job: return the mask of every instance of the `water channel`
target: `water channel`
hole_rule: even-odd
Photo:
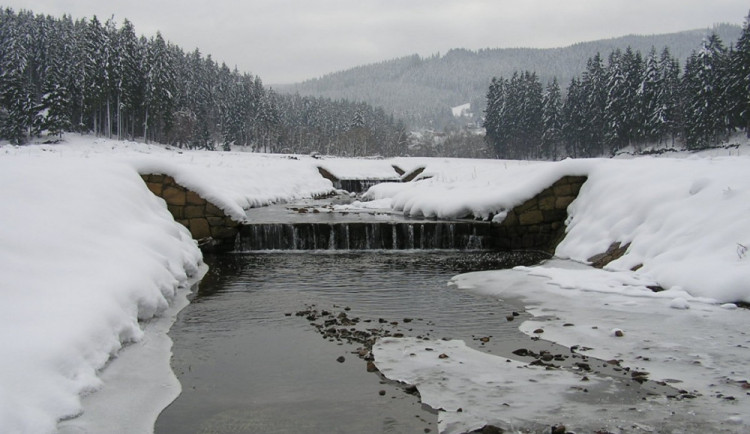
[[[374,372],[369,372],[358,343],[323,333],[325,318],[345,318],[362,331],[368,330],[379,335],[401,335],[426,339],[460,339],[476,349],[509,358],[524,360],[513,351],[522,348],[570,354],[568,349],[530,338],[518,330],[518,323],[529,317],[522,307],[447,286],[449,279],[459,273],[534,264],[548,257],[540,252],[498,252],[491,249],[492,240],[484,235],[485,227],[469,222],[454,227],[452,222],[413,221],[378,212],[357,213],[333,211],[332,205],[316,201],[258,209],[252,219],[260,225],[243,229],[234,253],[206,256],[209,270],[169,333],[174,342],[172,367],[182,385],[182,395],[161,414],[154,429],[158,433],[411,433],[438,432],[436,411],[421,404],[417,395]],[[622,401],[633,402],[641,397],[635,393]]]
[[[324,339],[307,320],[291,314],[313,305],[321,310],[346,311],[349,317],[367,319],[375,327],[396,329],[395,321],[405,333],[438,339],[445,337],[462,339],[488,351],[507,351],[530,339],[518,331],[517,325],[505,319],[516,307],[448,287],[446,282],[455,274],[468,270],[504,267],[519,262],[538,262],[538,255],[445,251],[419,252],[314,252],[227,254],[208,258],[210,271],[170,332],[174,345],[173,368],[184,387],[181,396],[159,417],[155,432],[236,433],[240,432],[289,433],[333,432],[390,433],[437,432],[435,412],[422,406],[418,399],[366,369],[366,363],[353,353],[358,346]],[[503,336],[503,345],[488,346],[475,339],[484,335]]]

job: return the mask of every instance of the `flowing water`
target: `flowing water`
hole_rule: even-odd
[[[542,259],[536,254],[442,251],[376,252],[315,252],[228,254],[206,258],[211,268],[188,307],[182,311],[170,334],[174,342],[173,368],[184,388],[180,397],[162,413],[156,425],[156,433],[194,432],[199,433],[392,433],[437,432],[435,412],[421,405],[417,397],[404,392],[402,388],[366,370],[366,363],[354,354],[358,346],[323,337],[310,322],[294,313],[310,307],[338,312],[369,322],[373,328],[399,330],[408,335],[432,339],[457,338],[485,351],[508,354],[520,345],[528,345],[529,338],[518,331],[517,324],[505,318],[519,308],[447,286],[448,279],[461,272],[533,263]],[[496,337],[486,345],[477,339],[485,336]]]

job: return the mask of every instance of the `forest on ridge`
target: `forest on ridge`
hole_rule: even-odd
[[[605,62],[599,53],[589,59],[585,71],[579,76],[573,78],[564,93],[555,77],[543,87],[536,73],[531,71],[517,72],[509,78],[494,78],[488,90],[484,124],[486,131],[485,141],[500,158],[525,159],[550,159],[612,155],[628,146],[638,152],[641,146],[649,144],[667,144],[690,149],[700,149],[719,143],[735,131],[744,130],[750,134],[750,14],[735,45],[727,48],[715,32],[707,37],[700,48],[688,56],[683,70],[666,46],[659,54],[654,47],[646,56],[631,49],[611,51]]]
[[[237,146],[257,151],[299,153],[319,152],[348,156],[380,155],[392,156],[405,154],[406,128],[383,110],[365,103],[297,95],[282,95],[263,85],[261,78],[218,63],[197,49],[188,52],[169,42],[159,33],[149,38],[137,36],[133,25],[126,18],[120,27],[111,18],[103,23],[97,18],[73,20],[69,15],[61,18],[0,9],[0,138],[19,145],[42,135],[59,136],[66,132],[91,133],[107,137],[140,139],[196,149],[227,149]]]
[[[265,86],[260,77],[231,68],[196,49],[187,52],[158,33],[151,37],[139,36],[126,18],[120,26],[110,20],[59,18],[3,8],[0,12],[0,138],[19,145],[42,136],[53,142],[67,132],[89,133],[104,137],[157,142],[190,149],[244,149],[259,152],[288,153],[320,153],[344,156],[433,156],[482,158],[549,159],[614,155],[626,148],[636,151],[653,144],[698,149],[725,140],[732,132],[750,129],[750,39],[747,19],[735,41],[725,44],[719,33],[735,38],[737,26],[721,25],[688,55],[683,53],[700,32],[692,31],[647,37],[631,36],[555,49],[489,49],[476,52],[460,49],[422,59],[416,55],[342,71],[286,89],[304,92],[284,93]],[[487,98],[471,97],[471,115],[456,119],[443,98],[453,98],[458,105],[483,86]],[[648,41],[665,41],[664,49],[651,48],[645,56],[635,47],[619,48],[626,41],[641,46]],[[617,46],[604,56],[598,52],[583,63],[578,57],[596,47]],[[380,104],[384,99],[395,104],[410,103],[410,110]],[[509,70],[525,62],[543,68]],[[331,90],[356,93],[338,97]]]

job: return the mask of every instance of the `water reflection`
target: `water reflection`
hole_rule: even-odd
[[[191,304],[181,314],[170,333],[174,343],[173,369],[183,385],[183,393],[157,420],[156,432],[266,432],[357,432],[364,433],[437,431],[435,415],[423,408],[417,399],[366,370],[364,362],[352,354],[353,346],[323,339],[308,322],[291,313],[312,304],[322,308],[347,307],[351,317],[385,319],[387,324],[411,318],[407,333],[439,339],[443,337],[458,338],[491,352],[493,342],[486,346],[473,339],[477,336],[504,336],[505,341],[528,340],[504,317],[516,308],[497,301],[447,287],[448,280],[456,273],[537,262],[542,257],[536,254],[442,252],[342,252],[232,254],[207,257],[210,268]],[[335,360],[340,356],[346,357],[343,364]]]

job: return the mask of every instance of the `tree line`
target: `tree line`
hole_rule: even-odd
[[[690,149],[701,149],[725,140],[733,131],[745,129],[750,137],[750,14],[745,21],[741,35],[734,46],[727,48],[715,33],[707,37],[699,50],[694,51],[687,59],[683,71],[666,46],[659,54],[654,47],[646,56],[630,48],[612,51],[605,62],[599,53],[588,59],[585,72],[571,80],[564,95],[555,77],[543,87],[536,73],[528,71],[514,73],[511,78],[493,78],[488,91],[484,123],[486,131],[485,141],[500,158],[527,159],[549,159],[613,155],[624,148],[631,147],[637,151],[646,144],[678,145]]]
[[[159,33],[149,38],[137,35],[131,22],[125,19],[119,28],[112,18],[103,23],[97,18],[73,20],[69,15],[61,18],[0,9],[0,138],[18,144],[43,135],[60,136],[66,132],[92,133],[110,138],[140,139],[196,149],[228,149],[234,145],[267,152],[327,152],[343,155],[401,155],[404,151],[404,126],[383,111],[362,103],[280,94],[264,86],[260,77],[241,72],[202,54],[198,49],[188,52],[169,42]]]

